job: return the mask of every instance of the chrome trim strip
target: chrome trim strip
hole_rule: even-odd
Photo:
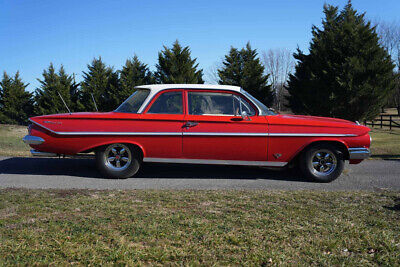
[[[263,137],[263,136],[267,137],[268,135],[268,133],[236,133],[218,132],[183,132],[183,135],[186,136],[248,136]]]
[[[57,155],[58,154],[48,152],[44,152],[33,149],[30,150],[30,151],[32,155],[32,156],[37,157],[56,157]]]
[[[286,163],[288,162],[283,162],[261,161],[251,161],[229,160],[216,160],[194,159],[171,158],[158,158],[146,157],[142,160],[145,162],[166,163],[172,163],[195,164],[199,164],[222,165],[231,165],[254,166],[277,167],[283,167],[288,164]]]
[[[55,134],[62,135],[140,135],[163,136],[167,135],[168,136],[181,136],[183,132],[57,132],[46,127],[30,119],[29,120],[29,121]]]
[[[63,135],[111,135],[136,136],[146,135],[147,136],[180,136],[183,134],[180,132],[55,132],[56,134]]]
[[[27,135],[22,138],[24,139],[22,139],[25,144],[32,145],[39,145],[45,142],[45,140],[43,138],[35,136]]]
[[[135,136],[139,135],[154,136],[178,136],[182,135],[187,136],[241,136],[268,137],[266,136],[275,137],[349,137],[358,136],[355,134],[341,134],[319,133],[240,133],[218,132],[157,132],[57,132],[50,129],[30,119],[29,120],[33,123],[55,134],[62,135],[114,135]]]
[[[339,134],[321,133],[269,133],[269,136],[274,137],[347,137],[358,136],[355,134]]]
[[[32,123],[37,125],[53,133],[57,134],[58,133],[54,131],[36,122],[30,119],[29,118],[30,123],[31,121]]]
[[[364,148],[360,147],[361,148],[348,148],[349,154],[349,158],[352,159],[365,159],[369,157],[370,157],[370,150],[368,148]]]

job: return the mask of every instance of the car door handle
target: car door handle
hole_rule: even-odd
[[[195,122],[190,121],[186,122],[183,126],[183,128],[188,128],[193,127],[199,124],[197,123],[199,122]]]

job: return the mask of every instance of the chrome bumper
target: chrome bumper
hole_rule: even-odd
[[[349,159],[365,159],[369,157],[370,157],[370,150],[367,148],[350,148],[348,149],[349,153]]]
[[[35,136],[27,135],[26,136],[22,138],[23,142],[29,145],[39,145],[45,142],[45,140],[43,138]]]
[[[57,157],[57,154],[56,153],[44,152],[33,149],[30,150],[30,151],[32,155],[32,156],[37,157]]]

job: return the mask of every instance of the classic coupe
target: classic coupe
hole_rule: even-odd
[[[369,149],[371,141],[369,134],[370,129],[357,123],[340,119],[293,115],[281,115],[274,112],[240,87],[221,85],[162,84],[137,86],[131,96],[114,111],[110,112],[71,113],[30,117],[29,134],[22,139],[32,147],[31,153],[35,156],[69,156],[95,152],[97,166],[104,176],[112,178],[127,178],[135,175],[143,162],[237,165],[280,168],[297,165],[305,176],[319,182],[329,182],[340,176],[346,159],[351,164],[357,164],[370,155]]]

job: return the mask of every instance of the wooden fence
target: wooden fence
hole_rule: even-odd
[[[364,125],[371,126],[372,128],[374,127],[378,127],[382,128],[385,127],[389,127],[391,131],[392,128],[400,128],[400,116],[398,115],[380,114],[378,117],[371,121],[364,121]]]

